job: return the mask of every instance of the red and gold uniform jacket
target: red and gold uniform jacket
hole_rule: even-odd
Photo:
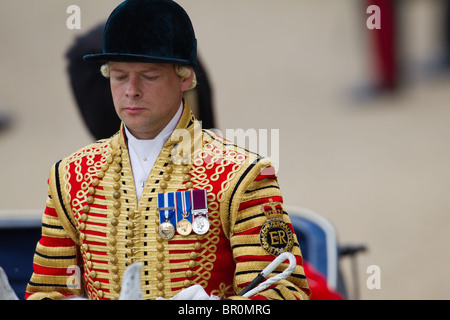
[[[184,110],[175,130],[166,142],[153,167],[139,201],[137,202],[134,183],[123,126],[119,132],[111,138],[99,141],[81,149],[53,166],[49,178],[49,191],[42,223],[42,236],[37,245],[33,262],[34,272],[27,287],[26,299],[60,299],[69,296],[83,296],[90,299],[117,299],[120,293],[122,277],[126,268],[134,262],[142,262],[141,283],[144,299],[169,298],[191,285],[200,284],[207,293],[223,298],[237,299],[240,292],[283,250],[291,251],[297,258],[297,267],[290,277],[255,295],[250,299],[308,299],[310,294],[302,265],[301,251],[287,214],[282,209],[282,198],[275,174],[269,160],[239,147],[207,130],[202,130],[186,103]],[[192,234],[185,236],[177,234],[168,241],[158,236],[159,217],[157,199],[159,193],[194,189],[206,189],[210,227],[205,235]],[[273,275],[282,271],[288,264],[282,264]]]

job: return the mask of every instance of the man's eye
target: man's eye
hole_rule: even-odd
[[[144,77],[144,79],[151,81],[153,81],[157,79],[159,77],[155,75],[154,76],[146,75],[142,76]]]

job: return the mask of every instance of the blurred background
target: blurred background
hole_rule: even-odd
[[[223,132],[227,129],[279,129],[278,177],[286,204],[310,209],[326,217],[335,226],[340,244],[366,245],[367,250],[357,256],[356,270],[350,261],[342,260],[342,271],[348,282],[356,275],[358,295],[360,299],[449,299],[450,227],[450,105],[449,2],[445,0],[367,0],[234,0],[222,1],[200,0],[178,0],[192,18],[198,41],[199,53],[211,84],[216,127]],[[87,128],[76,105],[68,77],[66,52],[78,38],[105,20],[121,0],[40,0],[1,0],[0,9],[0,219],[39,218],[45,206],[48,172],[55,162],[94,140]],[[378,4],[381,10],[381,30],[370,30],[366,23],[370,16],[366,11],[370,4]],[[66,23],[70,15],[66,11],[71,4],[81,8],[81,29],[68,29]],[[368,289],[366,282],[370,275],[366,271],[370,265],[380,266],[380,289]]]

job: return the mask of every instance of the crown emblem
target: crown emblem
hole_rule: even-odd
[[[269,203],[264,203],[266,204],[261,205],[261,212],[264,213],[269,220],[278,218],[282,218],[283,213],[284,211],[283,206],[281,202],[275,202],[271,199],[269,199]]]
[[[283,219],[283,214],[284,210],[281,202],[275,202],[269,198],[269,202],[261,205],[261,210],[267,218],[267,220],[262,227],[260,233],[260,241],[261,245],[266,251],[275,256],[287,251],[291,252],[294,245],[294,237],[290,226]]]

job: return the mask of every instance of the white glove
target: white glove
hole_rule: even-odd
[[[6,272],[0,266],[0,300],[19,300],[15,292],[12,288],[8,280],[8,278]]]
[[[169,299],[170,300],[220,300],[220,298],[214,295],[209,296],[205,291],[202,286],[198,285],[193,285],[183,290],[176,295]],[[167,300],[167,299],[159,297],[157,300]]]

